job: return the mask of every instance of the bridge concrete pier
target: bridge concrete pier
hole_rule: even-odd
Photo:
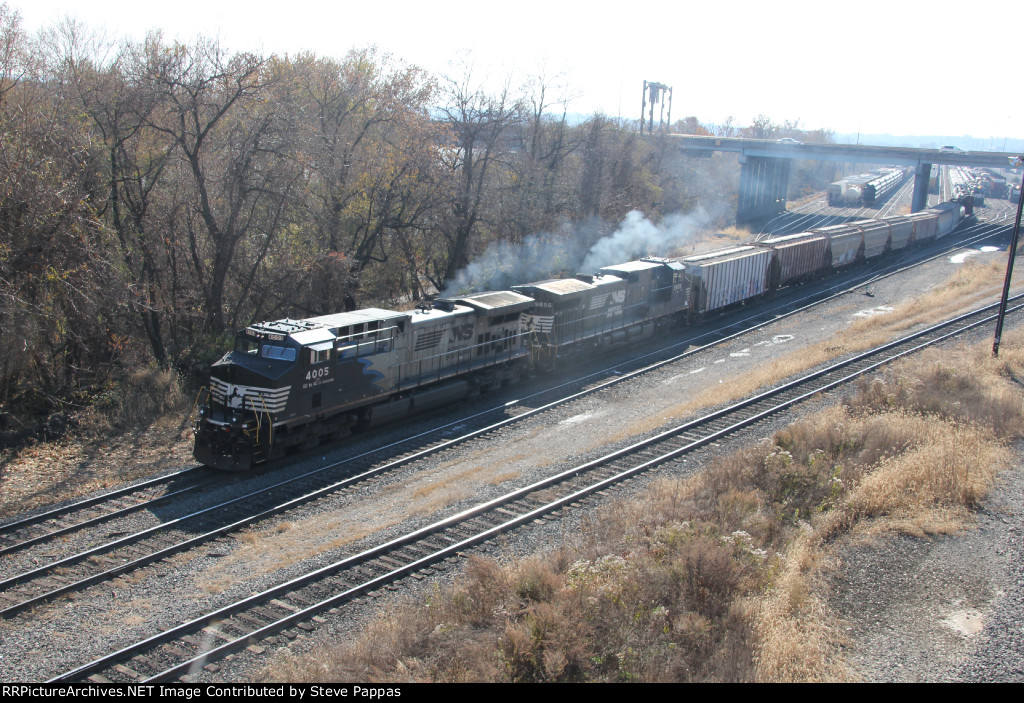
[[[787,158],[761,157],[742,154],[740,158],[741,170],[736,220],[739,224],[768,218],[785,211],[786,207],[791,160]]]
[[[915,177],[911,211],[914,213],[921,211],[927,208],[928,195],[930,176],[932,165],[929,163],[921,163],[915,166]]]

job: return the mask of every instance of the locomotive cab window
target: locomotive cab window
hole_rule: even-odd
[[[316,364],[323,363],[329,360],[330,356],[330,352],[333,347],[333,343],[329,342],[328,343],[318,344],[310,347],[310,353],[309,360],[310,364]]]
[[[260,347],[260,343],[259,340],[240,335],[236,339],[235,351],[238,352],[247,354],[256,355]]]
[[[295,361],[297,349],[276,344],[264,344],[261,349],[260,356],[267,359],[287,361]]]

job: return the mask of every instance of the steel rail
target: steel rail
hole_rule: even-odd
[[[190,468],[159,476],[67,504],[49,508],[41,512],[21,515],[12,520],[0,524],[0,540],[13,532],[30,527],[35,524],[60,518],[73,511],[84,509],[140,491],[154,488],[163,483],[178,479],[189,474],[196,472],[199,467]]]

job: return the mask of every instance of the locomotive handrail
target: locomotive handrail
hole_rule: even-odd
[[[273,424],[263,393],[257,393],[256,396],[262,406],[263,413],[266,414],[269,427],[268,433],[272,433]],[[260,437],[261,427],[260,412],[255,408],[256,404],[254,401],[253,405],[254,415],[256,416],[257,428],[255,444],[258,446],[260,443]],[[268,442],[268,447],[271,446],[272,442]]]
[[[528,332],[518,331],[508,336],[487,340],[464,347],[443,351],[412,361],[399,362],[391,365],[388,370],[395,370],[397,374],[395,384],[396,391],[439,381],[449,377],[459,375],[462,370],[469,371],[485,368],[502,363],[501,356],[508,362],[517,356],[529,356],[530,352],[526,347],[515,342],[529,337]],[[473,360],[475,351],[480,351],[481,360],[476,364]],[[411,366],[416,365],[416,373],[411,373]],[[429,365],[424,369],[424,362]],[[463,368],[463,358],[466,364]],[[497,347],[502,344],[504,348]]]
[[[250,399],[252,409],[256,424],[255,436],[254,441],[254,445],[258,446],[259,442],[261,423],[260,414],[256,406],[256,403],[254,399]],[[262,400],[262,395],[256,392],[255,397]],[[250,431],[246,429],[244,431],[246,435],[250,435]],[[244,403],[243,408],[244,410]]]
[[[189,418],[190,424],[195,424],[196,420],[197,409],[200,405],[200,399],[205,391],[207,404],[209,404],[209,399],[211,395],[211,391],[209,387],[203,384],[197,392]]]

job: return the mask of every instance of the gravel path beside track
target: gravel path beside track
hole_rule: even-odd
[[[845,618],[849,642],[845,655],[863,680],[881,682],[956,681],[969,682],[1024,681],[1024,543],[1021,538],[1024,521],[1024,444],[1018,446],[1018,465],[1003,474],[991,494],[976,513],[974,527],[952,536],[922,538],[902,536],[877,540],[871,543],[845,545],[841,552],[842,563],[833,582],[833,606]]]

